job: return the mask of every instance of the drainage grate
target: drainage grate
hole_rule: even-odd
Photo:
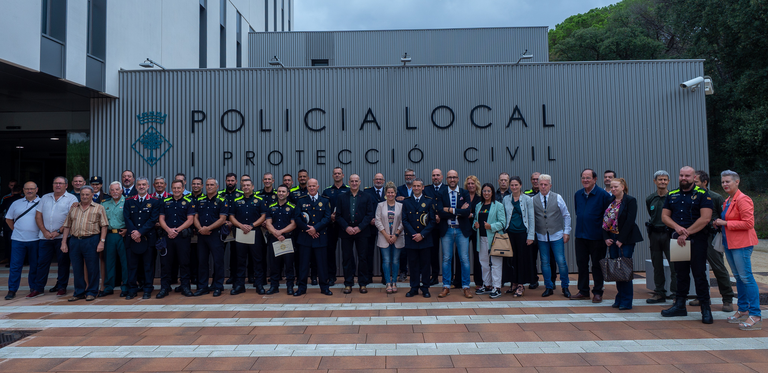
[[[39,330],[16,330],[14,331],[6,331],[0,333],[0,348],[5,347],[15,342],[33,334],[39,332]]]

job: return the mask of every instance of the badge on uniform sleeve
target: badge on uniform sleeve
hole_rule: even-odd
[[[422,208],[426,207],[426,205],[427,204],[423,203],[421,205]]]
[[[321,207],[323,206],[323,203],[322,202],[318,202],[318,206]]]

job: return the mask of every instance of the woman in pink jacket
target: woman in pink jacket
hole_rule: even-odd
[[[723,243],[725,254],[737,283],[738,301],[738,310],[734,315],[727,318],[728,323],[739,323],[740,330],[761,330],[761,314],[758,287],[752,273],[751,262],[751,256],[754,246],[759,242],[754,227],[754,207],[752,199],[739,191],[740,176],[734,171],[726,170],[721,173],[721,183],[723,188],[729,195],[723,205],[723,211],[720,218],[714,224],[721,227]]]

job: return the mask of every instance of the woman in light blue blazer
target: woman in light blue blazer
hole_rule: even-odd
[[[473,228],[477,231],[477,248],[482,270],[484,287],[476,291],[477,294],[481,294],[490,293],[490,298],[497,298],[501,296],[501,284],[503,257],[490,256],[490,251],[495,234],[504,230],[506,220],[504,208],[503,204],[495,200],[495,191],[492,184],[486,182],[481,189],[481,200],[475,209]]]
[[[516,297],[523,296],[526,283],[530,282],[534,275],[536,259],[533,253],[533,246],[535,235],[535,220],[533,202],[532,198],[522,193],[522,182],[520,176],[513,176],[510,180],[510,188],[511,194],[504,197],[503,202],[505,209],[506,217],[505,230],[509,236],[512,247],[513,257],[508,259],[504,268],[503,282],[512,282],[512,287],[506,291]]]

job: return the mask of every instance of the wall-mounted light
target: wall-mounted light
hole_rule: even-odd
[[[152,68],[156,66],[162,69],[162,70],[166,70],[164,67],[154,61],[149,58],[148,58],[143,62],[138,65],[145,68]]]
[[[273,58],[268,61],[269,65],[275,66],[279,66],[283,68],[287,67],[275,56],[273,56]]]
[[[403,64],[403,66],[406,66],[406,64],[412,61],[412,58],[408,56],[407,51],[400,59],[400,60]]]
[[[527,54],[528,50],[526,49],[521,55],[516,64],[518,64],[523,60],[528,60],[533,59],[533,54]]]

